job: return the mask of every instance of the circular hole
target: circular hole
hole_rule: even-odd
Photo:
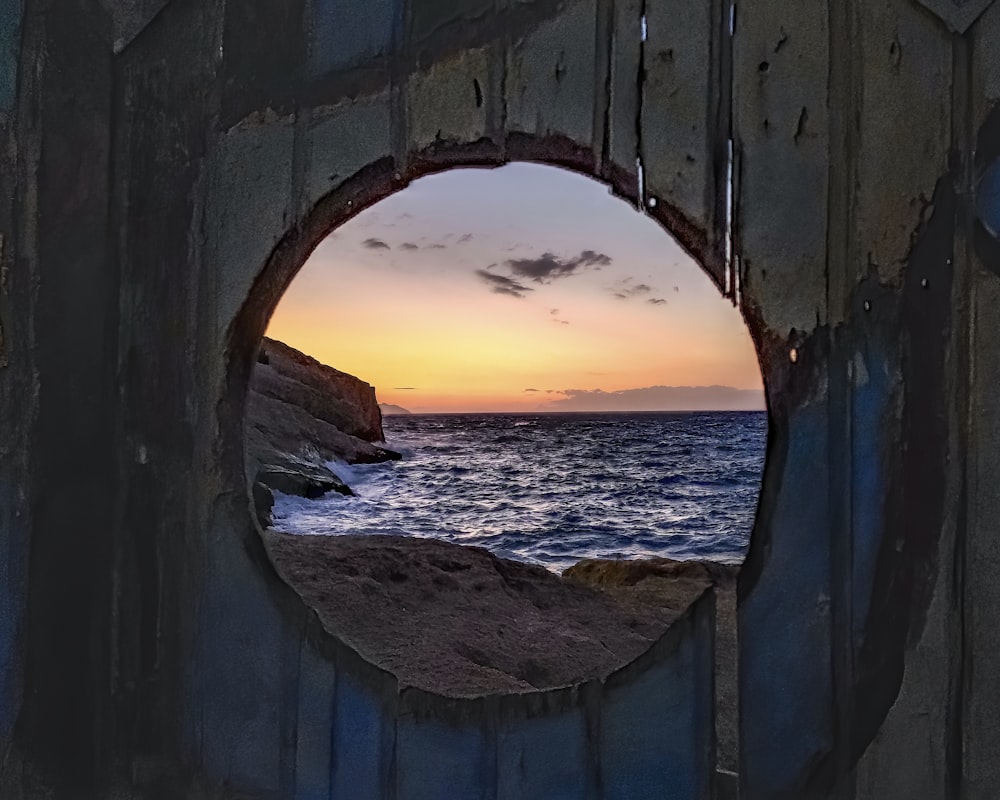
[[[370,447],[404,451],[402,460],[351,463],[334,451],[317,453],[304,490],[289,472],[303,465],[281,455],[304,453],[282,423],[278,461],[267,477],[278,484],[273,507],[262,490],[257,514],[274,522],[263,534],[279,571],[311,605],[324,608],[324,625],[365,649],[376,631],[380,637],[402,636],[414,598],[470,620],[483,618],[473,607],[506,602],[489,571],[478,580],[470,544],[495,550],[498,557],[539,563],[555,573],[588,557],[741,561],[749,541],[768,433],[758,362],[743,318],[653,218],[615,200],[597,183],[551,167],[515,165],[498,170],[456,170],[414,181],[417,191],[403,190],[358,213],[315,251],[276,309],[267,335],[378,388],[378,400],[397,406],[374,415],[389,442],[369,441]],[[251,386],[246,431],[260,433],[287,371],[289,392],[303,382],[291,379],[305,359],[268,340]],[[416,655],[393,666],[411,682],[443,693],[508,692],[510,682],[484,687],[474,681],[499,680],[524,659],[485,674],[423,674]],[[445,404],[438,384],[468,374],[471,392],[523,358],[523,372],[500,384],[505,404]],[[512,627],[484,643],[458,640],[479,658],[503,658],[526,647]],[[720,651],[735,650],[735,597],[727,586],[720,629]],[[533,687],[564,685],[569,677],[530,672],[512,676]],[[388,599],[366,607],[364,598],[328,592],[343,572],[345,592],[373,592]],[[247,440],[247,466],[253,471],[266,463],[265,443]],[[420,548],[393,542],[407,534],[443,539]],[[728,769],[735,769],[735,730],[719,754]],[[419,643],[424,654],[455,645],[428,635]],[[700,361],[689,373],[690,355],[683,342],[698,340]],[[551,646],[552,671],[559,667],[563,644],[556,637]],[[328,394],[318,389],[304,394],[303,408]],[[677,402],[654,405],[666,384]],[[634,406],[593,406],[622,396]],[[724,398],[748,399],[753,388],[755,406],[732,404]],[[490,198],[479,219],[471,212],[482,197]],[[574,664],[590,644],[572,644]],[[692,389],[721,391],[706,402]],[[606,658],[608,649],[596,641],[592,652]],[[301,263],[281,267],[290,280]],[[315,569],[333,552],[330,571]],[[357,496],[340,492],[336,480],[346,483]],[[553,620],[571,604],[553,605]],[[616,353],[604,345],[622,335]],[[716,555],[716,538],[731,550]],[[733,684],[736,667],[719,679]]]
[[[770,63],[767,61],[762,61],[759,65],[758,69],[760,73],[765,73],[769,72],[770,68]]]
[[[265,340],[246,404],[246,465],[262,536],[276,570],[319,614],[325,628],[364,654],[391,641],[407,643],[391,670],[408,684],[462,697],[565,685],[579,678],[557,672],[584,654],[629,663],[633,657],[596,639],[597,623],[576,626],[588,636],[566,641],[564,615],[575,613],[573,603],[517,604],[535,581],[560,581],[558,576],[508,560],[509,575],[526,576],[516,596],[506,596],[497,569],[482,570],[471,544],[546,566],[553,572],[584,557],[644,559],[671,540],[678,546],[660,551],[669,558],[738,564],[749,546],[768,434],[759,363],[744,319],[651,216],[610,198],[602,185],[550,167],[515,165],[498,170],[457,170],[415,180],[413,194],[400,185],[369,214],[367,194],[339,206],[334,219],[315,219],[335,204],[319,205],[305,230],[337,230],[326,243],[302,237],[316,251],[294,282],[305,247],[271,266],[288,289],[267,334],[377,388],[378,400],[398,406],[378,414],[388,442],[368,442],[375,447],[404,449],[402,461],[348,463],[298,447],[298,435],[287,436],[281,452],[315,459],[302,497],[268,489],[257,478],[262,462],[249,439],[268,418],[289,432],[267,409],[276,407],[277,373],[306,361]],[[525,406],[503,419],[453,413],[433,403],[434,380],[464,375],[484,386],[500,368],[523,357],[529,370],[507,386]],[[720,767],[736,770],[736,598],[730,581],[719,585],[718,652],[733,656],[721,670]],[[580,403],[622,394],[641,402],[666,383],[684,397],[691,387],[725,389],[720,398],[758,392],[754,405],[644,406],[637,425],[619,410],[548,404],[552,398]],[[415,609],[429,613],[427,603],[458,624],[422,625],[418,653],[408,643]],[[423,670],[441,656],[457,664],[496,664],[496,670]],[[316,522],[329,536],[292,535],[291,514]],[[269,477],[284,486],[301,467],[300,459],[283,459]],[[544,671],[519,655],[537,645],[546,657]],[[385,371],[393,360],[406,369],[428,368],[411,378]],[[729,557],[714,554],[716,536],[732,539]],[[496,618],[505,621],[472,640],[478,622]],[[611,567],[607,578],[624,582],[633,568]],[[580,480],[580,469],[594,474],[596,492]],[[320,390],[307,393],[306,406],[329,397]],[[327,471],[357,492],[340,493]],[[547,193],[556,182],[571,182],[556,198]],[[476,325],[486,325],[488,341],[473,336]],[[586,588],[601,578],[576,572]],[[706,369],[709,360],[725,367],[725,376]],[[489,318],[495,308],[513,315],[506,320]],[[617,355],[603,352],[621,334]],[[398,544],[409,533],[424,545]],[[394,504],[398,512],[395,524],[385,524]],[[673,509],[649,506],[660,501],[677,503]],[[697,360],[685,344],[698,341]],[[454,354],[454,369],[439,369]],[[474,206],[487,199],[479,220]]]

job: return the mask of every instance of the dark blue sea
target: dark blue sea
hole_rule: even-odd
[[[274,511],[276,528],[301,534],[399,534],[431,537],[485,547],[500,555],[561,570],[584,558],[638,558],[660,555],[679,559],[706,558],[734,564],[744,558],[755,513],[765,452],[767,425],[765,412],[696,412],[688,413],[625,413],[479,414],[387,416],[383,422],[388,445],[404,454],[402,461],[376,465],[350,466],[333,462],[329,466],[355,490],[356,498],[332,493],[315,501],[278,494]]]

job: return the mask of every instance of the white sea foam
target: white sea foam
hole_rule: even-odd
[[[766,440],[766,414],[750,412],[688,414],[435,415],[386,417],[389,446],[404,453],[403,461],[354,466],[333,462],[328,466],[357,493],[354,498],[331,493],[314,501],[277,494],[274,513],[277,528],[309,534],[396,533],[434,537],[487,547],[497,553],[561,569],[585,557],[707,557],[730,562],[742,561],[755,511]]]

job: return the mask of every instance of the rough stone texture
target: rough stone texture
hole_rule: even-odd
[[[451,61],[432,65],[427,72],[414,74],[408,84],[408,103],[411,108],[409,119],[410,130],[409,139],[411,147],[419,151],[446,142],[460,141],[469,135],[474,141],[486,135],[488,124],[488,109],[484,103],[483,86],[488,86],[489,74],[488,53],[484,50],[476,50],[463,53]]]
[[[467,547],[430,539],[392,536],[301,536],[268,530],[265,534],[268,551],[282,575],[318,613],[325,627],[374,663],[394,674],[401,686],[411,686],[445,696],[468,697],[566,686],[606,677],[647,650],[711,583],[700,572],[644,596],[613,596],[586,587],[591,581],[565,581],[542,567],[499,558],[483,548]]]
[[[280,342],[265,338],[261,345],[247,397],[245,425],[249,479],[284,493],[315,497],[332,490],[351,495],[351,490],[326,466],[326,462],[375,463],[399,458],[399,454],[372,443],[384,441],[380,412],[373,387],[357,378],[329,367]]]
[[[250,387],[250,391],[282,402],[296,405],[314,417],[335,427],[349,435],[370,442],[384,442],[381,416],[374,389],[370,384],[326,365],[280,342],[265,338],[261,345],[261,350]]]
[[[639,159],[639,124],[641,105],[638,87],[641,72],[642,42],[641,24],[643,0],[617,0],[613,3],[608,62],[610,96],[607,100],[606,118],[602,121],[606,127],[603,139],[604,174],[623,195],[637,204],[643,203],[645,198],[640,198],[636,163]]]
[[[285,232],[296,211],[293,193],[295,178],[291,165],[294,161],[296,119],[291,116],[280,117],[269,109],[257,118],[246,119],[222,136],[207,161],[207,213],[215,222],[205,237],[207,256],[217,267],[215,296],[220,337],[224,336],[226,323],[246,302],[252,286],[252,274],[248,275],[246,264],[263,264]],[[252,175],[243,175],[244,168],[250,168]]]
[[[386,449],[345,433],[332,425],[314,417],[298,405],[254,392],[247,397],[247,439],[250,455],[266,462],[271,456],[263,454],[274,452],[290,454],[317,463],[333,460],[341,460],[350,463],[377,463],[399,456]]]
[[[566,139],[589,150],[594,140],[595,71],[594,66],[597,16],[595,0],[573,0],[558,19],[543,23],[522,39],[515,42],[508,56],[506,87],[506,122],[509,131],[543,138],[549,136]]]
[[[734,89],[733,116],[737,184],[735,224],[736,250],[742,262],[742,277],[746,295],[765,315],[768,328],[781,338],[789,338],[792,331],[810,331],[826,318],[826,250],[828,205],[829,129],[827,88],[830,68],[828,10],[822,5],[788,5],[776,0],[767,0],[756,13],[738,14],[738,34],[734,39]]]
[[[863,50],[882,54],[882,61],[874,63],[864,76],[861,135],[861,158],[856,169],[866,178],[858,189],[858,205],[856,211],[857,241],[867,243],[867,252],[859,254],[853,265],[857,281],[871,274],[890,284],[898,282],[909,254],[911,238],[933,193],[938,177],[947,171],[951,112],[945,104],[927,105],[920,101],[929,95],[944,97],[948,95],[953,81],[951,44],[940,36],[936,23],[926,15],[906,13],[913,0],[896,0],[873,5],[859,22]],[[878,148],[875,142],[896,141],[891,149]]]
[[[392,135],[391,112],[388,92],[375,95],[345,99],[338,103],[313,109],[310,120],[310,154],[306,181],[308,196],[317,200],[340,185],[348,178],[379,159],[392,150]]]

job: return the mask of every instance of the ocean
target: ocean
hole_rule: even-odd
[[[501,556],[531,562],[559,571],[584,558],[640,558],[655,556],[739,563],[744,558],[755,514],[765,454],[767,423],[765,412],[643,413],[466,414],[385,416],[384,427],[388,446],[404,454],[402,461],[371,465],[329,465],[358,495],[352,498],[333,493],[315,500],[277,494],[274,511],[276,529],[299,534],[396,534],[431,537],[487,548]]]

